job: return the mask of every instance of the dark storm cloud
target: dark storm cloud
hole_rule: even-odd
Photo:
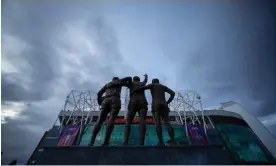
[[[1,73],[1,89],[2,93],[1,94],[2,102],[11,101],[17,101],[34,100],[40,100],[42,99],[40,95],[39,97],[39,94],[31,94],[33,93],[27,90],[19,84],[18,83],[9,83],[7,79],[7,78],[11,76],[9,74]]]
[[[59,58],[54,54],[50,44],[51,34],[56,27],[55,21],[50,24],[48,15],[41,18],[39,18],[38,10],[35,6],[31,5],[32,7],[20,4],[19,2],[7,4],[3,7],[4,9],[2,15],[2,35],[11,35],[19,38],[23,40],[32,47],[28,52],[25,52],[16,59],[16,61],[12,61],[13,65],[20,64],[23,60],[31,68],[25,76],[21,74],[21,77],[25,77],[28,75],[31,82],[29,86],[30,88],[28,93],[21,85],[20,89],[20,82],[10,83],[6,78],[13,76],[9,73],[5,73],[2,78],[5,83],[1,85],[1,89],[5,92],[2,98],[3,101],[7,100],[12,101],[20,96],[22,101],[22,97],[26,95],[26,100],[32,99],[36,100],[47,99],[49,96],[54,82],[58,75],[59,71]],[[10,57],[11,56],[8,51],[4,56]],[[17,49],[16,45],[13,45],[14,49]],[[5,43],[5,38],[1,41]],[[17,89],[10,88],[13,87],[17,87]],[[15,12],[8,12],[10,11],[14,11],[19,10]],[[5,97],[9,95],[9,98],[5,98]],[[13,97],[10,95],[16,95]],[[19,94],[22,92],[24,94]]]
[[[91,28],[94,27],[95,31],[95,33],[98,37],[99,46],[100,45],[104,47],[109,48],[108,50],[103,50],[109,61],[111,61],[120,62],[122,59],[118,49],[118,42],[117,38],[113,35],[109,35],[111,34],[115,34],[114,30],[109,26],[106,23],[103,19],[98,19],[100,18],[95,19],[91,18],[90,20],[89,18],[85,27],[85,31],[89,33]],[[106,33],[108,32],[109,34],[107,35]],[[92,35],[91,36],[92,38]]]
[[[186,63],[182,66],[180,70],[187,71],[193,71],[183,73],[178,75],[183,78],[183,81],[189,81],[193,82],[193,86],[201,92],[209,96],[204,99],[205,103],[212,103],[212,100],[238,100],[255,115],[262,116],[268,115],[274,113],[273,105],[276,101],[276,69],[275,65],[276,59],[276,22],[275,3],[271,2],[270,4],[261,4],[242,5],[238,3],[225,5],[209,13],[213,15],[212,19],[207,19],[202,25],[204,29],[208,29],[207,39],[201,38],[202,40],[191,54],[191,58],[186,60]],[[256,102],[261,104],[252,106]]]
[[[2,47],[2,63],[8,62],[19,71],[20,74],[8,71],[2,72],[2,110],[8,108],[6,111],[13,111],[14,104],[10,102],[17,102],[36,103],[31,107],[20,111],[19,116],[14,119],[5,117],[5,124],[2,124],[2,151],[4,152],[3,161],[7,162],[13,159],[18,159],[19,164],[24,164],[36,146],[44,131],[50,128],[62,106],[68,92],[73,89],[81,91],[91,90],[96,92],[104,82],[110,80],[114,75],[125,76],[122,71],[130,72],[134,70],[129,66],[121,64],[122,58],[118,48],[116,34],[102,16],[95,16],[90,13],[86,13],[81,9],[75,8],[74,13],[70,9],[74,6],[65,7],[42,1],[38,3],[29,3],[25,1],[5,1],[3,6],[2,19],[2,35],[7,37],[2,39],[2,44],[11,45],[15,48],[7,47]],[[94,55],[86,50],[85,47],[76,48],[74,41],[79,35],[73,36],[73,39],[66,38],[75,31],[68,31],[62,36],[66,24],[70,26],[75,26],[73,21],[86,18],[83,25],[77,25],[79,32],[88,40],[94,41],[99,51]],[[13,43],[6,40],[10,37],[22,41],[30,47],[17,55],[10,50],[17,49]],[[104,58],[105,64],[97,61],[96,57]],[[72,53],[76,54],[71,59],[67,57]],[[62,50],[66,55],[57,52],[57,49]],[[24,66],[16,64],[24,64]],[[21,80],[25,80],[24,84]]]
[[[60,29],[64,22],[69,22],[75,18],[77,14],[72,18],[70,18],[71,14],[68,10],[62,10],[54,5],[44,2],[42,2],[47,4],[43,8],[37,3],[30,4],[17,1],[15,2],[5,4],[3,15],[3,27],[2,29],[4,34],[10,34],[23,40],[32,47],[28,52],[21,55],[16,61],[11,61],[15,64],[25,60],[29,68],[30,67],[28,75],[21,75],[21,77],[28,77],[31,82],[29,86],[31,88],[27,90],[20,85],[20,82],[9,82],[9,77],[13,77],[13,73],[6,73],[2,74],[3,83],[1,87],[3,91],[2,97],[2,101],[35,100],[40,100],[49,98],[53,92],[53,90],[57,83],[56,80],[64,77],[61,72],[61,63],[65,59],[55,52],[53,44],[54,35],[58,34]],[[113,68],[117,61],[119,63],[122,59],[117,46],[117,40],[111,27],[108,26],[103,18],[92,17],[87,20],[83,30],[87,38],[92,40],[96,37],[99,48],[102,52],[101,56],[105,56],[111,66],[104,66],[96,62],[92,55],[84,51],[88,55],[79,59],[81,63],[79,67],[85,67],[87,68],[82,70],[89,70],[88,73],[95,74],[102,73],[102,76],[109,80],[115,75]],[[89,81],[79,82],[81,76],[79,74],[80,71],[76,68],[74,72],[72,73],[68,82],[67,81],[69,87],[75,89],[81,88],[85,89],[89,88],[98,89],[99,87],[96,80],[89,80],[94,86],[88,85]],[[64,45],[63,49],[68,50],[68,54],[74,45]],[[11,13],[8,11],[13,11],[17,10],[19,11]],[[9,58],[9,51],[5,56]],[[81,86],[86,85],[87,88]],[[71,62],[74,63],[73,59]],[[116,64],[118,66],[121,64]]]

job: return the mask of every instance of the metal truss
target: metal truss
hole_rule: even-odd
[[[61,125],[76,124],[83,126],[91,122],[93,118],[92,111],[99,111],[100,108],[97,102],[97,93],[90,91],[81,92],[73,90],[67,95],[63,110],[64,111],[69,110],[70,115],[66,114],[59,118]],[[174,99],[169,106],[171,111],[177,112],[176,121],[180,124],[185,125],[187,131],[187,125],[194,124],[192,125],[199,124],[204,126],[204,128],[209,128],[206,124],[206,119],[207,121],[211,120],[208,117],[205,119],[200,95],[194,91],[177,91]],[[125,111],[125,116],[127,112],[127,108],[129,101],[129,91],[127,88],[123,88],[121,94],[121,111]],[[148,99],[149,102],[152,99]]]
[[[170,105],[169,106],[171,111],[177,111],[176,120],[179,124],[181,124],[185,125],[186,133],[187,135],[188,131],[188,125],[201,125],[204,129],[205,134],[206,134],[206,130],[209,126],[206,124],[212,124],[209,117],[205,118],[204,113],[204,111],[202,105],[201,97],[197,92],[193,91],[187,91],[183,90],[181,91],[177,91],[174,99]]]
[[[194,91],[178,91],[176,94],[174,99],[170,105],[171,112],[172,111],[176,111],[178,114],[178,121],[182,124],[199,124],[204,123],[204,117],[201,99],[200,95]]]
[[[89,91],[82,92],[74,90],[73,90],[67,95],[63,110],[61,111],[67,111],[71,114],[69,115],[65,114],[61,117],[57,119],[61,119],[60,120],[60,125],[76,124],[81,125],[85,125],[91,122],[93,118],[92,114],[92,111],[99,111],[100,107],[97,102],[97,95],[95,92]],[[122,89],[121,106],[121,110],[127,110],[127,104],[129,101],[129,90],[125,88]],[[55,122],[57,123],[58,120]]]
[[[89,115],[90,115],[91,111],[94,111],[99,110],[99,106],[97,103],[96,96],[97,96],[95,92],[89,91],[81,92],[73,90],[67,95],[63,111],[70,111],[70,115],[68,116],[63,116],[61,119],[61,124],[63,125],[72,124],[76,124],[81,125],[87,123],[91,118]]]

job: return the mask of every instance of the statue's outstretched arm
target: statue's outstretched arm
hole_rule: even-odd
[[[148,75],[146,74],[143,76],[145,77],[143,81],[143,85],[144,87],[147,83],[148,79]]]
[[[142,86],[142,87],[135,89],[137,90],[134,90],[132,94],[138,92],[138,91],[142,91],[150,89],[152,89],[154,85],[153,84],[149,84],[145,86]]]

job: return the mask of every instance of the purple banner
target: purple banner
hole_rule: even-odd
[[[199,125],[188,125],[187,128],[188,126],[188,131],[190,136],[191,136],[193,144],[196,145],[205,145],[207,144],[207,140],[204,133],[203,128]]]
[[[58,143],[58,146],[71,146],[74,142],[78,134],[79,130],[80,127],[77,125],[69,125],[71,126],[66,126],[65,129],[64,129],[62,134]]]

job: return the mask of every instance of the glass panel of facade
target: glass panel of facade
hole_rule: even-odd
[[[132,125],[131,130],[131,132],[129,138],[129,143],[127,144],[132,145],[139,145],[140,133],[139,125]],[[121,125],[124,126],[126,125]],[[123,134],[124,136],[124,133]]]
[[[224,145],[224,143],[222,137],[218,131],[219,130],[217,130],[213,128],[209,128],[207,129],[206,129],[208,141],[209,141],[209,144],[214,145]]]
[[[115,146],[122,145],[122,144],[124,137],[124,129],[125,125],[115,125],[110,139],[110,144],[111,146]],[[105,131],[104,129],[104,133],[105,135]],[[104,139],[104,138],[105,137],[101,138]],[[105,128],[106,130],[106,125]]]
[[[91,138],[92,132],[94,128],[94,126],[90,125],[86,127],[82,136],[79,146],[87,146],[89,143]],[[102,134],[105,134],[105,126],[103,126],[98,134],[96,138],[95,143],[94,145],[97,146],[102,144],[103,139],[104,135]]]
[[[145,141],[145,145],[156,145],[158,141],[158,140],[155,127],[154,125],[147,125],[146,128],[147,128],[146,130]]]
[[[185,127],[182,125],[173,125],[175,136],[175,140],[177,144],[182,145],[188,145],[189,143],[186,133]],[[166,129],[166,133],[168,133],[167,131]],[[165,125],[164,128],[166,128]]]
[[[250,128],[243,126],[232,124],[217,124],[216,127],[222,135],[223,138],[227,144],[227,146],[235,155],[235,156],[238,160],[249,161],[268,161],[268,157],[265,155],[264,148],[263,146]]]
[[[115,125],[110,140],[110,144],[111,146],[115,146],[122,145],[124,137],[124,129],[125,125],[123,124],[121,125]],[[174,130],[175,134],[175,139],[178,144],[183,145],[188,145],[188,141],[184,126],[180,125],[173,125]],[[156,134],[155,125],[146,125],[145,145],[156,145],[158,141],[157,135]],[[131,127],[131,132],[129,138],[129,145],[139,145],[140,134],[139,129],[139,125],[134,123]],[[83,134],[79,145],[82,146],[86,146],[88,145],[91,138],[92,131],[94,127],[90,125],[86,127]],[[99,133],[96,138],[96,140],[94,146],[98,146],[102,144],[105,136],[106,129],[106,125],[103,125]],[[162,126],[163,132],[163,139],[165,143],[169,140],[169,136],[167,130],[167,129],[164,125]]]

